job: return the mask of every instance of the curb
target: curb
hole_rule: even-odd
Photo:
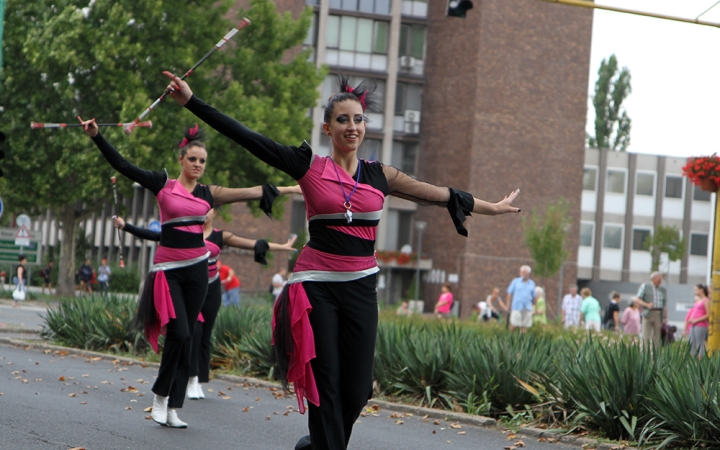
[[[25,334],[39,334],[41,330],[40,328],[0,328],[0,333],[9,333],[16,334],[14,333]]]
[[[483,427],[496,426],[498,422],[494,419],[482,416],[476,416],[468,414],[415,406],[388,402],[380,400],[370,399],[367,405],[376,405],[384,409],[413,414],[417,416],[426,416],[430,418],[442,420],[450,422],[455,422],[474,426]]]
[[[535,438],[547,438],[556,439],[558,443],[577,445],[585,449],[606,450],[637,450],[637,447],[632,447],[619,443],[608,443],[610,442],[599,443],[597,439],[590,438],[565,434],[559,430],[543,429],[532,427],[522,427],[514,433]]]

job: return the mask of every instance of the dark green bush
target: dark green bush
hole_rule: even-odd
[[[45,323],[41,332],[43,338],[56,340],[67,346],[90,350],[109,350],[117,352],[143,352],[149,347],[143,335],[134,330],[131,326],[137,304],[135,300],[125,298],[112,295],[105,297],[94,295],[86,297],[62,299],[57,306],[48,308],[45,317]]]

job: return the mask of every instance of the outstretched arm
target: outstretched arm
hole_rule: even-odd
[[[305,145],[298,147],[282,145],[265,136],[250,129],[238,121],[222,113],[193,95],[192,91],[187,83],[172,73],[166,71],[162,73],[171,80],[168,86],[169,96],[179,104],[185,107],[210,126],[219,132],[245,148],[262,161],[288,174],[297,180],[303,177],[309,168],[312,156],[312,151],[310,147]]]
[[[112,145],[108,143],[100,133],[94,119],[84,121],[78,116],[79,121],[83,126],[85,132],[95,143],[103,155],[113,168],[129,179],[138,183],[152,192],[156,195],[165,185],[168,178],[166,173],[159,173],[139,168],[126,160],[121,155]]]
[[[267,262],[265,256],[267,251],[298,251],[292,247],[298,236],[294,236],[288,240],[288,242],[284,244],[270,243],[264,240],[256,240],[239,237],[228,231],[223,231],[223,244],[228,246],[245,249],[250,249],[254,250],[254,261],[267,266]]]
[[[389,194],[423,205],[434,205],[446,207],[451,199],[451,190],[447,187],[441,187],[419,181],[402,172],[395,167],[384,165],[383,170],[388,182]],[[476,213],[486,215],[495,215],[520,212],[520,209],[511,205],[519,193],[519,189],[512,192],[502,200],[496,203],[492,203],[473,197],[471,202],[462,207],[469,213]]]
[[[114,226],[117,228],[130,233],[141,239],[155,241],[160,241],[161,237],[161,232],[156,232],[149,229],[142,228],[134,226],[124,221],[122,217],[117,216],[113,216]]]
[[[217,206],[228,203],[241,202],[263,199],[263,186],[256,186],[249,188],[228,188],[220,186],[212,185],[209,187],[213,196],[214,205]],[[280,195],[285,195],[295,193],[302,193],[298,185],[290,186],[276,187]]]

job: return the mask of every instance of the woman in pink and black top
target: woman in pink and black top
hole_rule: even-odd
[[[340,92],[330,98],[325,109],[323,131],[332,139],[332,154],[326,158],[316,155],[305,141],[299,146],[284,146],[250,129],[194,97],[187,83],[165,71],[170,80],[170,96],[218,131],[235,141],[263,161],[287,173],[298,181],[305,198],[310,239],[299,256],[292,275],[276,303],[273,335],[279,375],[284,383],[293,382],[300,409],[304,413],[303,397],[308,399],[310,435],[301,439],[295,449],[343,449],[347,447],[354,423],[372,393],[373,362],[378,314],[376,279],[379,269],[373,254],[377,228],[386,196],[392,195],[423,204],[447,207],[458,232],[467,235],[462,223],[471,212],[492,215],[520,211],[510,205],[517,195],[516,191],[495,205],[475,198],[470,193],[420,182],[393,167],[357,158],[357,150],[365,134],[365,110],[372,110],[377,103],[373,87],[364,82],[355,87],[349,86],[346,78],[340,78]]]
[[[689,334],[689,340],[691,347],[691,356],[697,356],[700,360],[705,356],[706,350],[706,342],[708,337],[709,315],[709,307],[708,288],[703,284],[699,284],[694,287],[695,303],[686,316],[684,334]]]
[[[297,236],[290,238],[287,243],[283,244],[272,243],[262,239],[257,240],[240,237],[228,231],[215,229],[213,225],[213,220],[216,215],[216,211],[213,207],[207,215],[205,222],[203,235],[209,252],[208,267],[208,290],[201,310],[202,320],[198,320],[195,325],[192,346],[187,396],[191,399],[201,399],[205,397],[200,384],[209,382],[209,369],[212,332],[217,315],[221,306],[221,284],[218,271],[218,259],[221,249],[225,246],[243,249],[254,250],[254,261],[267,266],[266,251],[297,251],[293,246]],[[114,217],[114,226],[145,240],[160,241],[161,233],[138,227],[126,222],[122,217]],[[260,203],[260,208],[270,216],[272,203],[279,191],[274,185],[263,185],[263,198]]]
[[[166,171],[158,172],[141,169],[128,162],[101,135],[94,120],[84,121],[78,117],[85,130],[111,165],[123,175],[149,190],[156,196],[162,227],[162,235],[155,254],[154,263],[145,285],[138,309],[138,319],[144,326],[146,334],[157,352],[157,337],[164,328],[166,334],[160,369],[152,390],[154,394],[152,417],[154,421],[170,427],[184,428],[188,425],[177,418],[176,408],[182,408],[186,391],[190,366],[190,355],[193,329],[204,300],[208,285],[208,251],[202,234],[206,215],[212,207],[228,203],[261,199],[263,192],[262,186],[235,189],[198,184],[198,180],[204,171],[208,153],[196,127],[187,131],[181,145],[178,159],[182,172],[176,180],[170,179]],[[296,190],[285,187],[290,193]]]

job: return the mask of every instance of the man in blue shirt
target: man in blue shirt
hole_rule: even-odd
[[[510,307],[511,311],[509,325],[510,331],[513,331],[520,326],[521,333],[525,334],[527,330],[532,324],[532,313],[535,296],[535,282],[529,279],[531,272],[531,268],[524,264],[520,269],[520,277],[513,279],[508,288],[506,307]]]

